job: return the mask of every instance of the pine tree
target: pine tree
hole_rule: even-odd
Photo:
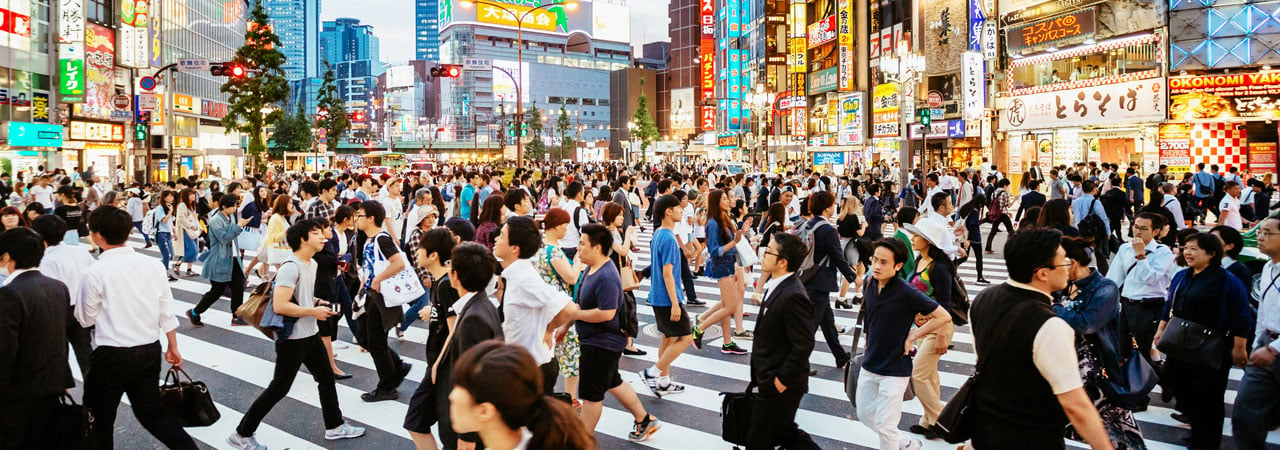
[[[335,150],[339,144],[342,136],[351,126],[345,110],[345,103],[338,94],[335,75],[326,60],[325,64],[326,70],[317,100],[317,109],[326,113],[318,116],[317,127],[325,129],[327,151],[331,152]]]
[[[566,155],[571,155],[575,143],[573,139],[570,135],[572,124],[566,109],[563,105],[560,110],[560,114],[557,120],[556,129],[557,134],[560,138],[560,145],[557,154],[557,160],[566,158]]]
[[[648,108],[648,101],[647,96],[642,93],[637,99],[637,109],[631,120],[636,124],[636,128],[632,133],[633,139],[639,139],[641,144],[640,147],[642,154],[646,152],[649,146],[659,138],[660,134],[655,122]],[[643,91],[644,80],[641,80],[641,88]]]
[[[250,159],[249,169],[252,173],[259,174],[265,172],[264,155],[266,151],[264,129],[275,125],[287,116],[282,106],[289,94],[289,89],[282,66],[286,58],[279,49],[281,42],[270,26],[268,15],[260,2],[255,2],[249,18],[244,45],[239,48],[230,62],[248,68],[249,74],[241,78],[229,77],[221,88],[221,92],[230,94],[227,115],[220,121],[228,131],[237,131],[250,136],[248,155]]]
[[[524,156],[527,161],[538,161],[543,160],[546,153],[546,146],[542,139],[544,128],[541,117],[541,112],[537,107],[535,102],[527,111],[525,115],[527,119],[527,128],[530,140],[524,147]]]

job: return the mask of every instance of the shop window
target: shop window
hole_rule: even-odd
[[[551,96],[550,98],[549,96],[547,102],[550,104],[563,104],[563,98],[561,97],[555,96]]]
[[[85,5],[85,13],[88,21],[95,22],[102,24],[113,24],[113,20],[112,8],[113,0],[86,0]]]
[[[1112,48],[1100,45],[1096,51],[1080,54],[1076,52],[1060,52],[1047,58],[1042,56],[1032,57],[1036,62],[1019,64],[1016,60],[1011,65],[1010,74],[1011,88],[1015,90],[1135,74],[1159,69],[1159,39]]]
[[[587,98],[583,98],[582,101],[582,105],[587,106],[594,106],[596,105],[596,101],[595,99]]]

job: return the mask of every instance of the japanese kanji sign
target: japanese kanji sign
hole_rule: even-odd
[[[985,62],[981,54],[975,51],[969,51],[962,54],[962,75],[961,80],[963,96],[963,105],[962,112],[965,120],[981,120],[985,105],[985,91],[984,68]]]
[[[1015,52],[1019,50],[1069,39],[1092,36],[1096,28],[1096,22],[1095,9],[1091,7],[1086,9],[1050,18],[1021,27],[1011,29],[1006,32],[1006,46],[1008,51]]]
[[[1239,117],[1244,118],[1275,119],[1280,118],[1280,74],[1270,73],[1232,73],[1230,74],[1195,76],[1176,76],[1169,79],[1172,104],[1170,108],[1173,120],[1217,119]]]
[[[84,48],[82,43],[73,43],[69,44],[60,44],[59,49],[59,90],[61,102],[75,103],[84,101],[85,85]]]
[[[1018,96],[1009,99],[1006,109],[1000,112],[1000,131],[1047,128],[1076,127],[1121,122],[1161,121],[1166,118],[1168,99],[1166,87],[1162,78],[1154,78],[1106,85]]]
[[[83,41],[84,35],[85,20],[84,13],[84,0],[59,0],[59,15],[58,42],[63,44],[81,42]]]

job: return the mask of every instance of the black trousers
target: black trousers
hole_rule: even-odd
[[[202,314],[210,308],[225,292],[229,290],[231,303],[230,310],[233,316],[243,301],[245,285],[245,279],[244,274],[237,259],[233,258],[231,276],[231,280],[227,282],[210,281],[210,289],[201,298],[194,310],[196,314]]]
[[[987,239],[986,248],[987,251],[992,251],[994,240],[999,231],[1001,225],[1003,224],[1008,233],[1013,234],[1014,231],[1012,222],[1008,214],[1002,214],[998,220],[994,221],[990,221],[985,218],[981,221],[993,224]]]
[[[4,436],[0,443],[0,449],[16,449],[57,448],[60,444],[57,434],[58,424],[54,422],[58,419],[52,416],[55,407],[59,401],[59,396],[54,395],[42,397],[0,400],[0,436]]]
[[[92,352],[91,338],[93,327],[87,328],[81,327],[74,317],[69,317],[69,322],[73,322],[68,327],[68,341],[74,353],[78,367],[83,375],[87,373]]]
[[[1228,382],[1229,367],[1221,369],[1204,368],[1170,357],[1164,364],[1163,385],[1171,389],[1176,399],[1176,409],[1186,415],[1190,423],[1191,430],[1188,447],[1193,448],[1220,448],[1222,437],[1225,414],[1224,397]]]
[[[381,295],[369,289],[368,297],[364,306],[365,312],[359,319],[359,329],[357,335],[358,343],[365,348],[373,359],[379,379],[376,390],[386,392],[397,390],[402,380],[400,373],[402,363],[400,358],[387,344],[388,333],[389,329],[386,325],[387,320],[383,316],[388,312],[381,308],[382,302]],[[391,326],[398,323],[400,319],[396,319]]]
[[[252,436],[264,418],[277,403],[287,396],[301,366],[305,365],[318,386],[325,429],[333,429],[344,423],[338,401],[334,377],[322,340],[318,334],[303,339],[287,340],[276,343],[276,363],[272,380],[266,388],[254,401],[236,428],[236,432],[242,436]]]
[[[543,380],[542,386],[544,395],[549,395],[555,392],[555,388],[559,375],[559,370],[558,361],[554,358],[549,362],[539,367]]]
[[[1164,305],[1164,299],[1158,298],[1137,300],[1122,298],[1119,328],[1121,341],[1120,346],[1124,358],[1128,357],[1127,351],[1130,347],[1130,342],[1134,340],[1142,356],[1150,362],[1150,358],[1154,337],[1158,327],[1158,320]]]
[[[159,395],[158,382],[161,371],[161,346],[158,341],[147,345],[126,348],[100,346],[93,351],[90,363],[90,369],[85,378],[84,393],[84,403],[93,411],[99,448],[106,449],[112,448],[115,418],[122,395],[127,394],[132,405],[132,409],[139,423],[169,449],[197,449],[194,440],[186,433],[173,415],[162,402]]]
[[[751,422],[746,449],[750,450],[765,449],[773,449],[779,446],[784,449],[820,449],[809,434],[799,428],[795,421],[795,416],[804,392],[790,389],[783,393],[776,393],[771,381],[769,386],[759,386],[760,394],[752,409]]]
[[[848,356],[848,352],[844,349],[839,341],[839,333],[834,323],[834,315],[832,311],[829,299],[830,292],[815,290],[806,288],[807,296],[813,301],[814,313],[814,324],[813,328],[815,332],[820,328],[833,356],[838,361]]]

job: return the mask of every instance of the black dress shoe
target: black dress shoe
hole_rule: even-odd
[[[1190,421],[1188,417],[1181,413],[1176,412],[1171,414],[1171,418],[1181,423],[1190,425]]]
[[[630,356],[640,356],[647,355],[646,351],[638,349],[633,350],[624,348],[624,354]]]
[[[909,427],[910,432],[924,436],[926,439],[933,440],[939,439],[939,436],[936,431],[936,426],[927,428],[922,426],[918,424],[914,424]]]
[[[687,305],[694,306],[705,306],[706,304],[705,302],[695,299],[689,299],[686,303]]]
[[[374,390],[374,391],[361,394],[361,399],[366,402],[372,403],[381,401],[396,400],[398,397],[398,391],[382,391]]]
[[[345,380],[353,378],[353,375],[349,373],[345,373],[340,375],[338,374],[334,374],[334,379],[337,380]]]

